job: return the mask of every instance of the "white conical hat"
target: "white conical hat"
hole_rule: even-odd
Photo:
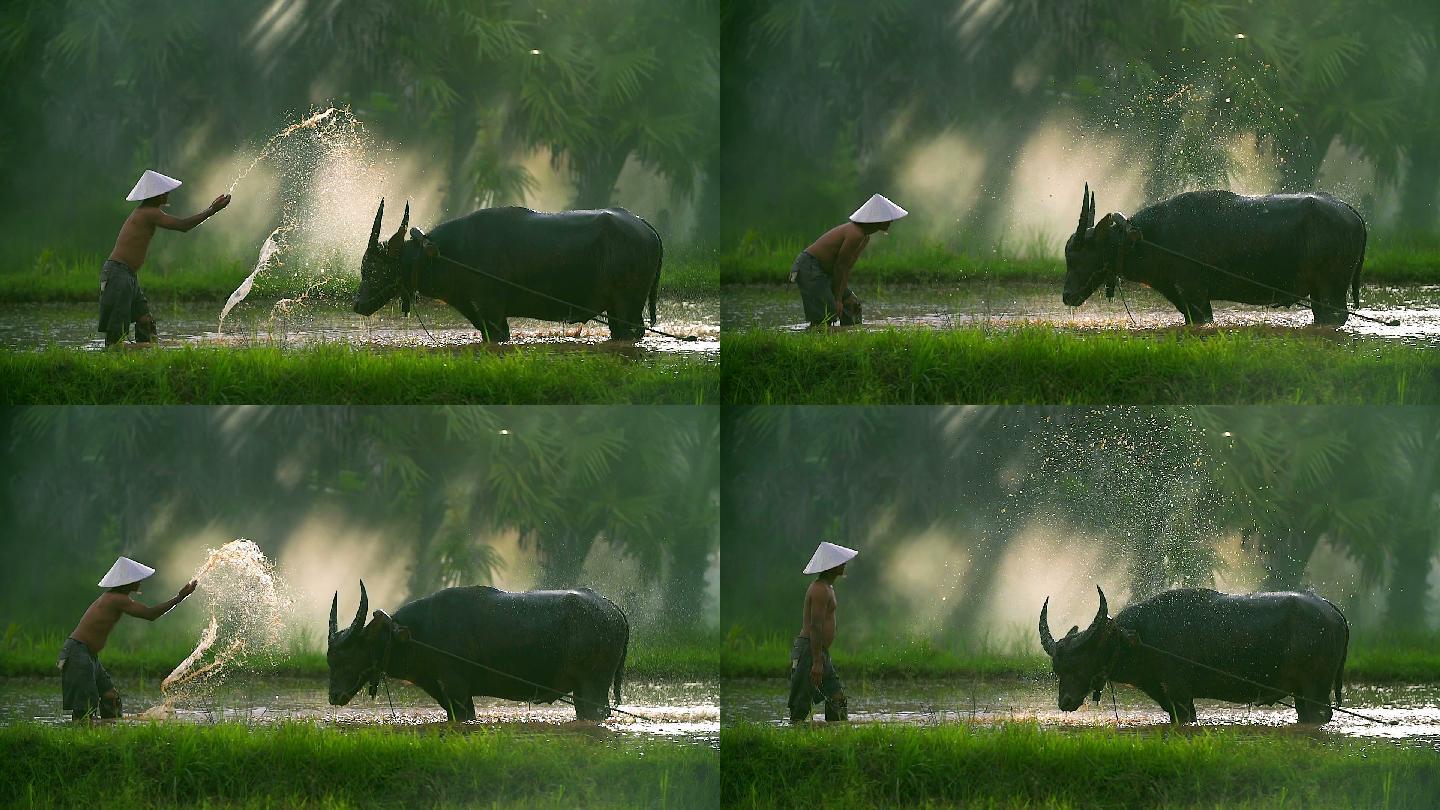
[[[158,196],[182,186],[181,181],[147,169],[127,197],[126,201],[139,201]]]
[[[98,583],[99,587],[111,588],[138,582],[154,574],[154,569],[125,557],[120,556],[102,580]]]
[[[857,556],[858,551],[828,542],[821,542],[802,573],[809,575],[827,571],[847,562]]]
[[[850,216],[850,220],[857,223],[881,223],[896,220],[908,215],[907,211],[877,192]]]

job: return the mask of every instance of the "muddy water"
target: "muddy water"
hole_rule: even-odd
[[[260,679],[247,683],[239,676],[202,702],[180,702],[169,708],[162,703],[158,682],[128,682],[124,677],[117,679],[127,718],[142,721],[201,723],[233,722],[258,724],[297,720],[316,721],[343,727],[383,725],[417,726],[445,722],[444,711],[421,690],[396,680],[389,681],[393,710],[383,687],[372,701],[363,690],[345,707],[328,706],[326,682],[314,679]],[[477,725],[503,725],[523,730],[570,730],[580,733],[666,739],[712,747],[718,745],[719,729],[718,686],[712,682],[651,681],[624,684],[621,709],[648,719],[617,715],[600,724],[575,722],[574,710],[566,704],[526,704],[476,697]],[[55,723],[69,722],[61,708],[58,679],[4,678],[0,680],[0,723],[34,722]]]
[[[1167,725],[1167,715],[1143,693],[1127,686],[1116,686],[1114,708],[1108,690],[1099,703],[1088,703],[1077,712],[1065,713],[1057,709],[1055,684],[1007,679],[984,682],[958,679],[951,681],[849,681],[846,686],[851,722],[926,724],[962,722],[991,723],[1027,719],[1055,728],[1107,727],[1136,728]],[[1399,743],[1440,750],[1440,684],[1408,685],[1347,685],[1343,707],[1398,724],[1378,724],[1338,713],[1323,728],[1295,727],[1295,710],[1283,707],[1249,707],[1215,701],[1196,700],[1200,727],[1229,728],[1242,733],[1273,733],[1273,729],[1289,729],[1326,738],[1352,737],[1393,740]],[[722,688],[723,721],[786,723],[787,682],[780,679],[728,679]]]
[[[287,310],[249,302],[228,315],[223,334],[217,333],[217,306],[208,303],[151,305],[160,327],[162,345],[299,346],[320,343],[339,343],[380,348],[479,345],[482,335],[452,308],[432,301],[420,301],[407,319],[393,306],[366,318],[354,314],[345,303],[309,302]],[[88,304],[0,304],[0,348],[17,349],[58,346],[98,350],[103,348],[103,336],[95,331],[96,307]],[[641,353],[692,355],[702,361],[719,361],[719,300],[660,300],[656,328],[680,336],[697,335],[698,341],[686,341],[650,334],[637,345]],[[511,345],[569,349],[604,349],[630,345],[609,343],[609,328],[597,323],[570,325],[516,318],[510,320]]]
[[[1097,329],[1160,330],[1183,326],[1183,317],[1165,298],[1137,284],[1126,284],[1112,301],[1098,293],[1078,309],[1063,305],[1058,283],[1010,282],[888,286],[879,288],[856,288],[864,303],[865,328],[910,327],[941,329],[977,326],[999,328],[1038,324],[1078,330]],[[1341,331],[1350,335],[1440,345],[1440,285],[1363,287],[1361,313],[1386,320],[1399,319],[1402,325],[1391,327],[1352,318]],[[756,328],[802,329],[806,327],[798,294],[793,286],[726,286],[721,320],[725,329]],[[1257,307],[1226,302],[1214,302],[1215,324],[1220,329],[1239,327],[1273,327],[1291,329],[1309,326],[1313,319],[1309,309]]]

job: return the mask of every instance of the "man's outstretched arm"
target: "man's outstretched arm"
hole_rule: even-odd
[[[227,194],[222,194],[215,199],[210,206],[198,213],[185,218],[177,218],[157,209],[155,221],[156,226],[175,231],[187,232],[196,226],[227,206],[231,200],[231,196]]]
[[[122,611],[126,614],[150,621],[154,621],[182,602],[186,598],[197,588],[196,580],[192,580],[180,589],[175,597],[165,602],[152,606],[148,606],[132,599],[122,604]]]

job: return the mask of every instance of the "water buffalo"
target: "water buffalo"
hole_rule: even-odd
[[[643,312],[648,299],[653,327],[663,251],[658,233],[643,219],[621,208],[542,213],[519,207],[483,209],[439,225],[428,234],[409,228],[408,202],[399,228],[387,242],[379,240],[385,203],[382,198],[361,265],[361,282],[353,307],[356,313],[368,316],[399,295],[407,315],[416,293],[446,302],[467,318],[488,342],[509,340],[509,316],[578,324],[606,314],[613,340],[639,340],[644,334]]]
[[[1094,196],[1086,184],[1078,228],[1065,245],[1066,266],[1063,299],[1068,306],[1080,306],[1103,283],[1111,296],[1119,278],[1140,282],[1156,290],[1180,311],[1188,325],[1212,323],[1212,300],[1286,307],[1308,296],[1316,325],[1344,325],[1349,315],[1345,300],[1348,288],[1358,309],[1360,279],[1367,237],[1366,226],[1359,214],[1347,204],[1325,193],[1243,196],[1220,190],[1187,192],[1141,209],[1131,220],[1119,213],[1109,213],[1096,225]],[[1223,273],[1165,252],[1162,247],[1222,269]]]
[[[1250,704],[1271,704],[1286,696],[1295,696],[1299,722],[1321,724],[1331,720],[1330,692],[1339,706],[1349,637],[1348,623],[1335,605],[1312,593],[1283,592],[1230,595],[1207,589],[1181,589],[1164,592],[1126,608],[1113,618],[1108,616],[1105,594],[1099,588],[1100,607],[1090,626],[1082,632],[1074,626],[1064,638],[1055,641],[1048,627],[1048,597],[1039,616],[1040,641],[1059,679],[1059,709],[1074,712],[1091,692],[1096,700],[1108,680],[1135,685],[1167,711],[1172,723],[1192,723],[1196,721],[1195,697]],[[1175,654],[1215,669],[1208,669],[1177,659]]]
[[[377,609],[368,625],[365,621],[368,599],[362,580],[359,608],[349,628],[337,631],[338,591],[331,605],[327,657],[330,673],[329,700],[332,705],[346,705],[367,682],[373,697],[382,674],[414,683],[438,702],[451,721],[476,719],[473,696],[490,696],[516,701],[550,703],[573,692],[577,719],[603,721],[620,701],[629,634],[628,620],[616,605],[589,589],[512,593],[485,586],[447,588],[404,605],[391,616]],[[614,704],[606,698],[612,687]]]

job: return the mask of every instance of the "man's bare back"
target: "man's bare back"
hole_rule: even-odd
[[[230,195],[221,195],[212,202],[210,207],[190,217],[177,218],[165,212],[162,206],[166,204],[164,195],[158,203],[147,201],[135,209],[127,218],[120,231],[109,259],[119,261],[138,273],[146,259],[148,248],[157,228],[187,232],[227,206],[231,199]]]
[[[86,645],[93,654],[98,655],[108,641],[108,636],[123,616],[129,615],[149,621],[153,621],[163,615],[186,598],[195,590],[197,584],[193,579],[179,590],[177,596],[166,602],[153,606],[148,606],[133,599],[130,593],[110,591],[101,594],[87,609],[70,637]]]
[[[843,267],[848,270],[869,242],[870,236],[859,224],[849,221],[834,227],[815,240],[805,251],[820,261],[822,269],[829,273],[833,274],[837,266],[837,262],[843,257],[849,260]]]

